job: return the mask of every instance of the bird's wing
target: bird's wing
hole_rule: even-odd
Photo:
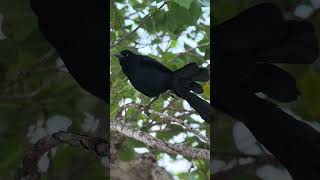
[[[139,58],[140,58],[140,62],[141,64],[155,68],[161,71],[167,72],[171,72],[169,73],[173,72],[168,68],[162,64],[158,61],[154,59],[147,56],[144,56],[140,55]]]

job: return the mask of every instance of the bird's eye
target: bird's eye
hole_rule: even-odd
[[[123,55],[127,57],[129,55],[126,53]]]

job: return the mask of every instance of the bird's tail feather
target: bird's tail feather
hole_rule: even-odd
[[[199,84],[195,82],[192,82],[189,86],[189,88],[187,89],[189,89],[195,93],[200,94],[202,94],[204,92],[202,86]]]
[[[203,90],[200,84],[196,83],[196,81],[205,82],[209,80],[209,73],[208,69],[204,68],[200,68],[196,63],[190,63],[185,66],[173,72],[176,79],[179,79],[179,84],[180,86],[185,88],[188,91],[192,91],[198,94],[204,93],[203,92]]]
[[[272,98],[281,102],[289,102],[297,99],[297,98],[300,94],[300,93],[296,86],[296,82],[294,78],[287,72],[271,64],[257,64],[257,69],[256,73],[254,77],[253,87],[256,92],[262,92],[264,93],[271,98]]]
[[[213,118],[213,113],[214,115],[213,109],[210,104],[206,101],[202,99],[195,94],[193,94],[196,93],[200,94],[203,93],[203,89],[201,85],[194,81],[198,81],[205,82],[209,80],[209,72],[208,70],[204,68],[200,68],[196,63],[190,63],[182,68],[175,71],[174,77],[174,81],[173,85],[175,93],[180,97],[186,100],[190,105],[203,119],[209,123],[212,122]],[[194,93],[193,93],[191,92],[189,91],[193,91]]]
[[[209,123],[213,122],[214,114],[213,107],[206,101],[197,96],[197,95],[190,92],[189,91],[186,95],[186,96],[183,97],[189,104],[201,117],[204,120],[208,123]]]
[[[205,68],[199,68],[199,72],[193,76],[192,75],[192,80],[194,81],[207,82],[209,79],[209,70]]]
[[[193,76],[198,74],[199,73],[199,69],[200,69],[196,63],[190,63],[188,64],[183,67],[179,69],[174,71],[175,75],[175,76],[179,76],[181,78],[189,78]]]
[[[208,123],[214,122],[213,121],[214,115],[214,111],[211,105],[206,101],[202,99],[195,94],[191,92],[188,91],[178,83],[175,83],[174,87],[175,91],[176,94],[180,97],[186,100],[189,104],[201,117],[203,119]],[[179,82],[179,80],[176,80],[176,82]]]

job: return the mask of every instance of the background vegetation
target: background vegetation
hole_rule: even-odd
[[[62,130],[88,134],[94,136],[104,137],[106,114],[106,106],[97,99],[82,90],[65,69],[63,63],[38,30],[36,17],[32,12],[29,6],[30,1],[9,0],[0,0],[0,97],[0,179],[13,179],[19,167],[25,151],[29,149],[33,143],[45,135]],[[92,153],[76,148],[68,146],[60,146],[54,149],[48,154],[44,155],[40,161],[39,166],[43,174],[42,179],[101,179],[106,179],[105,162]]]
[[[184,1],[176,0],[170,0],[163,6],[164,1],[132,0],[128,1],[110,1],[110,30],[111,44],[110,55],[125,49],[129,49],[134,52],[146,55],[158,60],[170,69],[175,70],[182,67],[188,63],[195,62],[205,67],[209,67],[210,47],[210,16],[209,1],[188,0]],[[184,158],[181,156],[167,154],[160,151],[149,148],[145,145],[130,138],[125,140],[125,145],[120,150],[118,158],[123,161],[130,161],[136,158],[139,154],[147,152],[155,154],[158,165],[163,167],[178,179],[209,179],[209,161],[205,160],[196,159],[193,163],[195,167],[192,169],[192,159]],[[125,115],[126,123],[145,132],[147,132],[157,138],[172,143],[182,143],[191,147],[195,147],[209,149],[209,145],[205,143],[193,134],[187,131],[179,125],[170,121],[155,115],[146,116],[140,111],[133,108],[128,110]],[[149,103],[150,99],[134,89],[125,76],[122,71],[117,58],[110,57],[111,71],[111,102],[110,106],[111,112],[111,121],[113,120],[120,107],[127,103],[137,103],[145,105]],[[181,98],[166,96],[162,97],[152,104],[151,108],[159,112],[166,113],[171,116],[175,116],[190,124],[205,136],[209,137],[209,125],[199,118]],[[210,91],[209,82],[202,84],[205,91],[201,96],[205,99],[209,101]],[[190,168],[191,173],[187,172]]]

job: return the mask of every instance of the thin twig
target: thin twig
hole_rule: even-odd
[[[178,124],[183,127],[188,131],[196,135],[196,136],[207,144],[210,145],[210,140],[205,136],[201,134],[202,133],[195,128],[194,128],[190,125],[182,120],[171,116],[164,113],[158,112],[152,109],[150,109],[147,111],[151,114],[153,114],[159,116],[159,117],[167,119]],[[146,109],[145,108],[143,105],[133,103],[129,103],[121,107],[119,111],[117,112],[116,119],[122,121],[122,112],[128,108],[133,107],[142,111]]]
[[[4,84],[5,91],[29,77],[31,76],[35,69],[36,68],[40,66],[54,55],[56,54],[56,50],[52,48],[38,60],[37,63],[33,64],[28,70],[24,72],[20,72],[15,80],[10,81]]]
[[[126,35],[126,32],[123,24],[120,20],[120,16],[118,12],[118,10],[115,5],[115,4],[114,0],[112,3],[115,13],[117,20],[117,21],[121,27],[124,35],[125,33]]]
[[[61,144],[68,144],[74,146],[78,146],[94,152],[99,156],[104,157],[109,155],[109,143],[104,139],[75,133],[61,132],[63,131],[50,135],[46,136],[37,141],[33,146],[31,150],[27,152],[22,161],[22,165],[19,169],[17,174],[14,180],[40,180],[40,173],[38,170],[38,162],[43,155],[45,153],[49,151],[53,148]]]
[[[126,34],[121,38],[110,44],[110,48],[113,48],[119,44],[124,40],[136,32],[146,21],[154,15],[155,15],[158,10],[159,10],[167,4],[167,2],[166,0],[163,4],[152,13],[150,13],[144,17],[141,21],[141,22],[135,29],[130,32]]]
[[[169,60],[169,62],[174,60],[183,55],[188,54],[194,50],[198,48],[205,47],[205,46],[209,46],[210,44],[210,42],[206,42],[208,43],[204,43],[197,46],[193,48],[191,48],[183,52],[179,53],[173,58]]]

